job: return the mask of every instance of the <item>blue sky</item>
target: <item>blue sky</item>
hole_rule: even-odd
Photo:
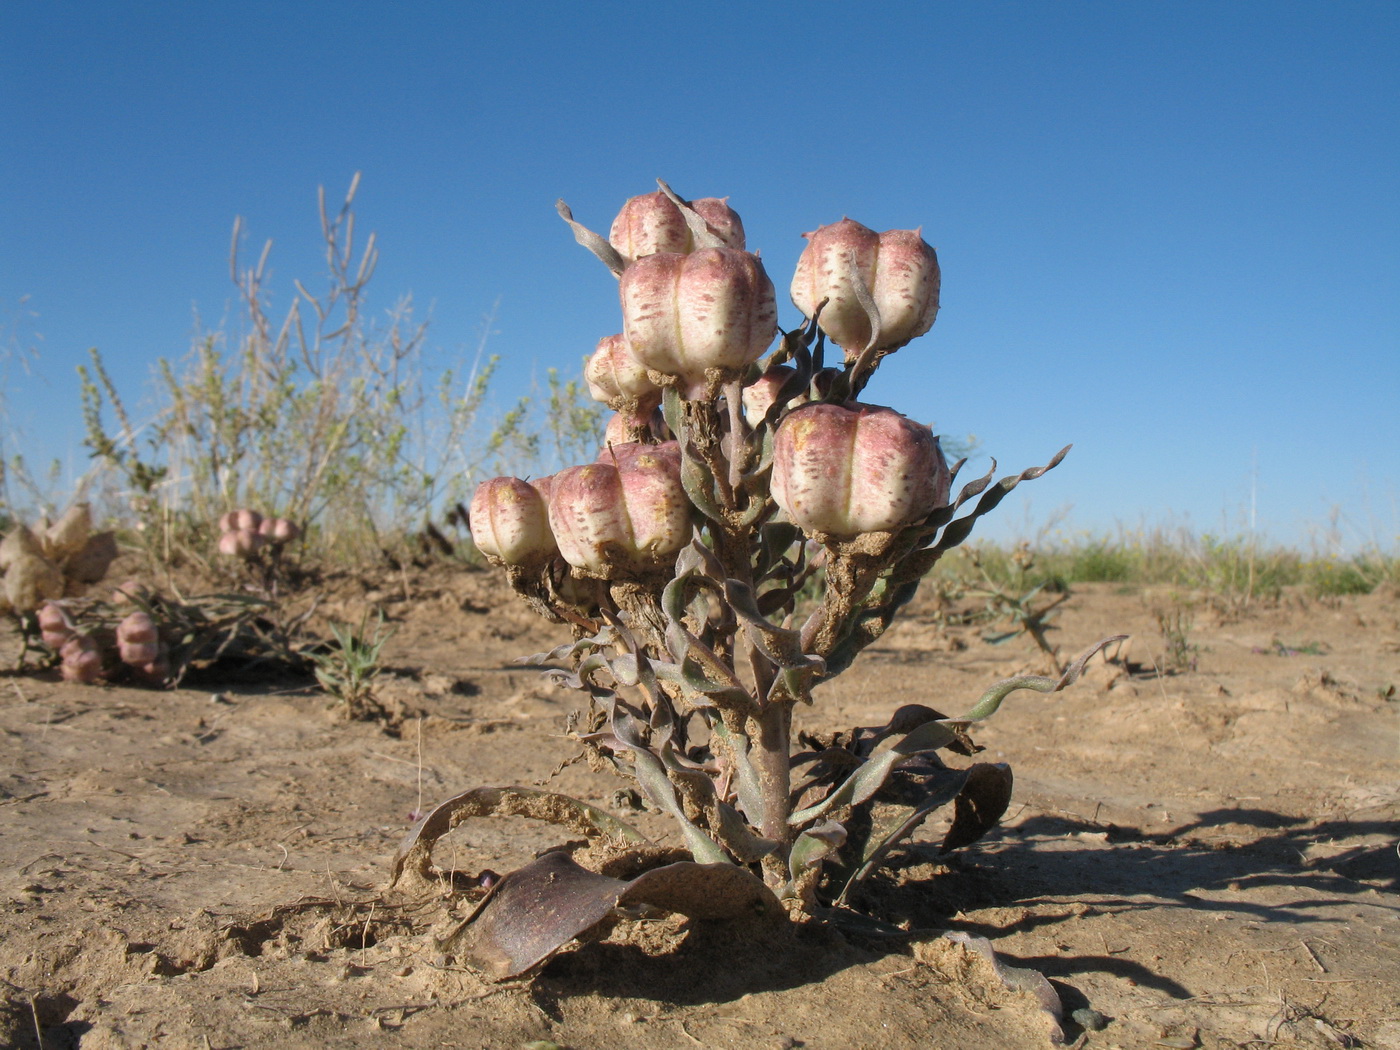
[[[54,2],[0,7],[0,105],[8,118],[0,174],[0,322],[32,310],[18,331],[41,349],[32,373],[6,372],[7,430],[27,448],[83,462],[74,367],[94,345],[136,402],[156,359],[186,353],[197,315],[213,326],[230,306],[226,256],[234,216],[243,216],[249,253],[271,237],[274,306],[320,272],[315,188],[337,197],[360,170],[359,228],[377,230],[381,255],[371,305],[385,311],[405,292],[431,317],[430,341],[444,362],[469,356],[486,314],[501,301],[489,347],[507,359],[496,388],[504,403],[548,366],[572,371],[600,337],[621,329],[612,277],[574,242],[552,207],[563,196],[583,223],[604,230],[625,197],[650,191],[659,175],[686,196],[728,195],[780,290],[780,324],[799,321],[784,292],[807,230],[847,215],[877,229],[921,226],[943,263],[943,309],[933,332],[888,360],[866,394],[952,434],[971,434],[1009,470],[1039,463],[1070,441],[1073,455],[1003,513],[1002,535],[1027,530],[1069,505],[1071,527],[1101,530],[1165,522],[1242,529],[1254,495],[1258,526],[1276,541],[1303,543],[1339,506],[1350,534],[1396,544],[1400,496],[1400,7],[1392,3],[888,3],[871,12],[829,2],[656,4]]]

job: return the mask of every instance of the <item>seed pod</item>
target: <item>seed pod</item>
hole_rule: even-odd
[[[638,456],[658,457],[667,462],[673,468],[678,471],[682,460],[679,443],[675,439],[658,443],[640,442],[628,442],[609,445],[600,450],[594,462],[615,466],[624,466],[632,462]]]
[[[633,197],[627,201],[612,224],[609,235],[609,242],[629,265],[639,258],[660,252],[687,254],[697,248],[693,234],[679,208],[660,190],[653,193]],[[703,198],[689,202],[691,209],[703,218],[725,246],[741,250],[745,247],[744,231],[739,215],[727,206],[727,199]]]
[[[894,230],[879,234],[855,221],[846,219],[804,235],[809,242],[800,256],[791,286],[792,301],[809,319],[823,300],[828,300],[818,320],[823,332],[845,350],[849,362],[871,342],[871,322],[855,291],[858,279],[867,288],[880,316],[880,335],[875,348],[888,353],[931,329],[938,309],[940,273],[934,249],[922,240],[919,230]]]
[[[7,571],[21,555],[43,556],[43,548],[39,540],[31,530],[22,524],[18,524],[0,543],[0,572]]]
[[[219,540],[218,549],[221,554],[246,559],[252,558],[264,542],[260,533],[254,530],[239,529],[231,532],[224,533]]]
[[[116,636],[119,643],[139,643],[143,644],[156,642],[159,638],[158,628],[152,617],[145,611],[137,611],[130,614],[121,621],[116,630]]]
[[[662,389],[651,380],[645,367],[631,353],[624,335],[619,334],[602,338],[585,365],[584,373],[591,397],[618,412],[635,411],[643,407],[649,408],[659,403]]]
[[[558,549],[551,531],[545,497],[538,486],[516,477],[496,477],[483,482],[474,493],[469,512],[473,542],[484,554],[505,564],[532,568],[542,566]]]
[[[658,441],[663,440],[669,432],[659,408],[631,412],[616,412],[609,419],[605,427],[604,449],[641,441],[648,437]]]
[[[12,608],[19,613],[32,611],[45,601],[63,597],[65,582],[61,571],[47,559],[33,554],[20,554],[15,558],[5,576],[6,595]]]
[[[133,642],[120,644],[118,648],[121,661],[133,667],[138,667],[152,663],[159,657],[161,647],[158,642]]]
[[[813,404],[796,409],[784,418],[775,435],[772,496],[791,521],[807,532],[850,540],[864,533],[896,530],[918,521],[946,502],[950,480],[948,468],[932,431],[889,408],[852,403],[847,405]]]
[[[775,298],[772,284],[756,256],[730,248],[705,248],[689,254],[659,253],[642,258],[623,272],[619,283],[626,341],[633,357],[657,377],[672,377],[686,399],[712,398],[720,383],[737,377],[764,353],[777,331]]]
[[[765,372],[753,383],[743,389],[742,402],[744,417],[750,427],[755,427],[759,425],[777,397],[783,386],[797,372],[794,368],[784,365],[777,365]],[[807,393],[800,393],[788,402],[791,408],[804,403],[808,400]]]
[[[279,518],[267,518],[262,521],[258,531],[265,542],[275,546],[280,546],[293,541],[300,536],[301,530],[295,523],[287,519]]]
[[[261,527],[263,516],[255,510],[244,508],[235,512],[233,522],[235,530],[255,532]]]
[[[101,651],[95,639],[88,635],[75,634],[64,643],[60,651],[62,659],[61,670],[64,680],[89,684],[98,681],[102,675],[103,663]]]
[[[130,613],[118,626],[116,632],[119,656],[122,662],[144,677],[156,679],[163,679],[168,671],[167,647],[160,637],[158,626],[150,615],[143,611]]]
[[[549,501],[549,520],[563,558],[581,575],[610,579],[654,569],[668,563],[691,538],[693,509],[681,484],[679,447],[673,442],[657,446],[634,444],[606,450],[599,463],[568,468],[556,474]]]
[[[554,477],[551,475],[529,480],[529,483],[540,495],[547,505],[552,488]]]
[[[37,611],[37,618],[44,644],[54,651],[58,651],[75,633],[75,628],[62,606],[50,601],[40,606]]]

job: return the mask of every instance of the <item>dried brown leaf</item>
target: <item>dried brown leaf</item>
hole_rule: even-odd
[[[757,918],[779,919],[783,914],[781,905],[763,882],[743,868],[728,864],[702,864],[686,861],[655,868],[628,882],[584,870],[565,853],[549,853],[503,878],[450,940],[453,947],[461,951],[466,962],[498,981],[518,977],[538,968],[571,941],[594,930],[614,915],[617,909],[647,906],[700,919]]]

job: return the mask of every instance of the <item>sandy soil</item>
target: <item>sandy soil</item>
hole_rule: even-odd
[[[988,937],[1006,963],[1043,972],[1064,1003],[1066,1040],[1086,1047],[1400,1046],[1400,700],[1400,603],[1393,595],[1321,601],[1295,596],[1234,611],[1197,602],[1188,636],[1197,669],[1155,676],[1165,644],[1152,612],[1174,598],[1104,585],[1079,587],[1054,637],[1068,653],[1119,630],[1135,634],[1126,658],[1146,674],[1097,661],[1084,682],[1060,695],[1016,693],[976,740],[1016,771],[1015,797],[1003,826],[976,847],[940,860],[932,821],[862,905],[910,932],[881,939],[810,927],[776,934],[670,919],[621,922],[606,939],[561,954],[534,981],[492,986],[433,945],[456,906],[438,894],[408,898],[385,890],[389,860],[418,811],[469,786],[541,783],[611,808],[623,783],[578,763],[554,772],[573,753],[560,727],[576,701],[511,661],[561,641],[483,573],[441,570],[398,589],[348,588],[329,612],[357,620],[357,603],[381,600],[399,623],[381,693],[422,714],[391,735],[377,725],[337,723],[305,682],[203,681],[169,692],[64,685],[51,676],[0,677],[0,982],[0,1046],[47,1048],[337,1046],[518,1047],[537,1039],[577,1048],[930,1046],[987,1050],[1049,1046],[1049,1022],[1029,993],[1005,990],[984,960],[941,935],[956,930]],[[820,697],[804,724],[820,731],[881,722],[896,705],[916,701],[958,711],[995,679],[1040,665],[1025,639],[991,648],[972,627],[946,628],[926,601]],[[440,843],[435,859],[460,871],[508,870],[568,836],[521,820],[469,821]],[[645,831],[666,835],[663,817],[631,812]],[[13,660],[14,637],[0,637],[0,656]]]

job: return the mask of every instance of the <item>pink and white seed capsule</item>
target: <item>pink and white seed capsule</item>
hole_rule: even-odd
[[[542,566],[558,549],[549,521],[548,512],[540,486],[547,486],[548,478],[534,484],[519,478],[504,476],[484,481],[474,493],[469,512],[473,541],[484,554],[505,564],[529,568]]]
[[[789,519],[805,531],[848,541],[864,533],[893,531],[915,523],[946,502],[950,481],[948,468],[932,430],[888,408],[851,403],[846,405],[812,404],[795,409],[784,418],[775,435],[772,495]]]

